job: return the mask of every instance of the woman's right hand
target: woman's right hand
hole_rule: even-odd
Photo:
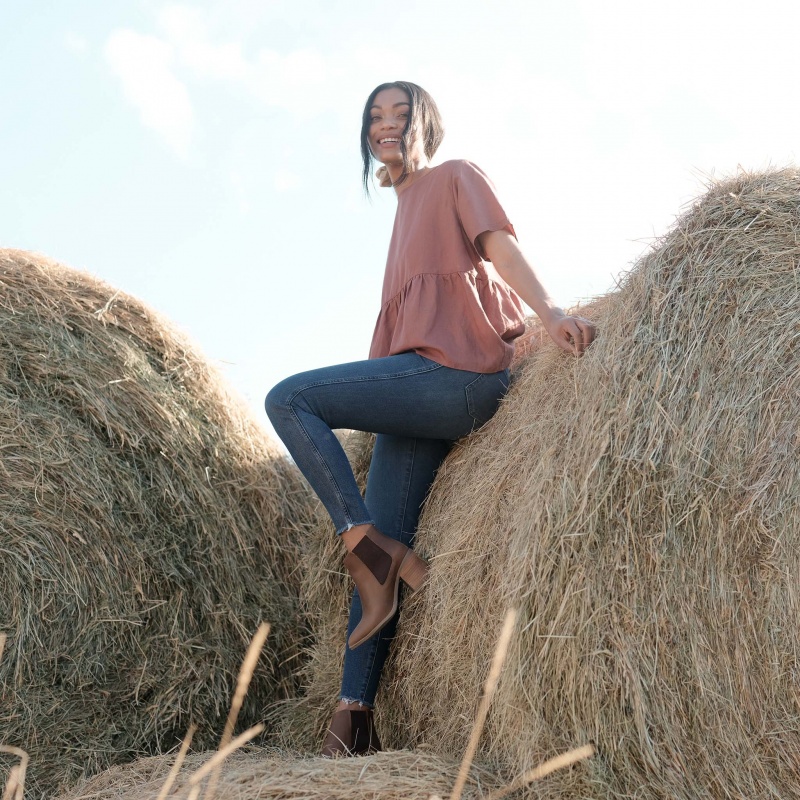
[[[594,339],[596,333],[594,324],[583,317],[566,315],[552,300],[542,285],[530,263],[522,252],[514,235],[507,229],[483,232],[477,239],[477,245],[493,263],[497,271],[503,279],[536,313],[551,337],[559,347],[578,356],[582,355]]]
[[[562,314],[549,321],[544,322],[546,330],[555,343],[564,350],[576,356],[581,356],[596,337],[596,328],[591,321],[579,316],[566,315]]]

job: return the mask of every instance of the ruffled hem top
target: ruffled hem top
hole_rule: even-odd
[[[524,312],[521,298],[506,284],[478,248],[477,239],[483,232],[501,230],[514,231],[487,176],[471,161],[446,161],[418,178],[400,193],[384,278],[381,309],[376,323],[369,358],[376,358],[412,351],[449,367],[488,374],[508,368],[513,355],[513,340],[524,332]]]

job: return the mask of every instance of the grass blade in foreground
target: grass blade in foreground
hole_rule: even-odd
[[[511,608],[507,612],[496,648],[489,673],[484,686],[484,690],[473,727],[470,739],[467,746],[458,776],[449,800],[460,800],[485,722],[490,704],[495,692],[506,657],[516,621],[517,613],[515,609]]]
[[[519,777],[507,786],[488,795],[487,800],[499,800],[532,782],[563,768],[571,765],[583,759],[592,757],[596,751],[594,746],[590,744],[569,751],[548,760]]]
[[[20,763],[16,765],[9,771],[9,775],[3,797],[3,800],[23,800],[25,779],[29,758],[28,753],[20,748],[4,745],[0,745],[0,752],[5,752],[16,756],[20,759]],[[0,641],[0,646],[5,642]],[[1,648],[0,655],[2,655]]]

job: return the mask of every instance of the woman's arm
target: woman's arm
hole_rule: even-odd
[[[551,338],[563,349],[577,356],[581,355],[595,338],[595,326],[589,321],[579,316],[567,316],[561,308],[556,305],[540,282],[534,270],[521,250],[516,239],[506,230],[484,232],[478,238],[478,245],[503,279],[538,316]]]

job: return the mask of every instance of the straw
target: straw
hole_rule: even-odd
[[[19,764],[15,765],[10,769],[4,793],[3,800],[23,800],[26,779],[26,775],[29,762],[29,754],[24,750],[20,748],[6,745],[0,745],[0,752],[8,753],[17,757],[20,759]]]
[[[239,673],[236,690],[232,702],[218,749],[222,750],[230,743],[239,713],[248,690],[260,655],[270,631],[270,624],[262,623],[257,630],[248,648]],[[215,772],[211,777],[205,794],[206,800],[211,800],[215,795],[219,774]]]
[[[477,712],[470,737],[453,790],[450,796],[450,800],[460,800],[485,722],[491,702],[497,686],[508,651],[517,616],[516,610],[512,608],[507,611],[491,664]]]
[[[245,744],[250,741],[263,731],[265,727],[261,722],[241,734],[228,743],[225,747],[216,752],[211,759],[195,772],[191,776],[188,781],[189,786],[195,786],[201,781],[213,770],[221,764],[233,753]]]
[[[158,795],[157,800],[165,800],[169,793],[182,766],[191,744],[192,738],[196,730],[196,726],[192,724],[183,740],[179,751],[161,790]]]
[[[529,783],[540,779],[558,770],[574,764],[581,760],[594,756],[596,751],[593,745],[585,745],[552,758],[546,761],[537,767],[527,772],[502,789],[494,791],[487,796],[486,800],[499,800],[520,789]]]
[[[138,300],[94,278],[28,252],[0,249],[0,412],[3,448],[0,464],[0,628],[13,636],[13,657],[0,662],[0,684],[3,694],[3,739],[25,748],[32,754],[26,789],[32,798],[51,796],[81,777],[147,753],[167,752],[179,744],[191,722],[198,724],[192,747],[209,750],[219,742],[244,647],[264,617],[275,623],[239,721],[245,728],[261,720],[262,710],[296,694],[300,647],[308,633],[299,600],[299,569],[306,546],[302,531],[314,512],[309,488],[240,399],[231,396],[218,372],[176,328]]]

